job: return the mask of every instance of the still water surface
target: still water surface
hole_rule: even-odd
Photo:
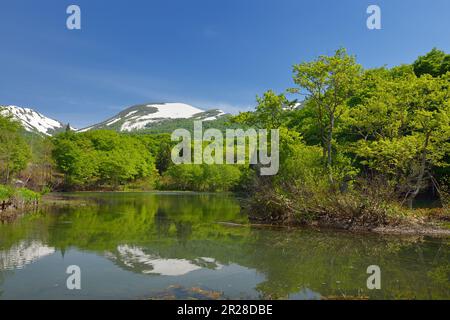
[[[427,299],[450,299],[450,239],[438,239],[419,237],[399,237],[349,233],[324,230],[248,227],[246,217],[241,213],[239,203],[232,195],[219,194],[171,193],[79,193],[58,195],[62,199],[68,200],[35,213],[29,214],[11,223],[0,225],[0,299],[179,299],[183,298],[216,299],[312,299],[346,297],[364,297],[374,299],[412,298]],[[81,268],[81,290],[68,290],[66,286],[66,268],[74,264]],[[368,290],[366,269],[371,265],[381,266],[382,290]]]

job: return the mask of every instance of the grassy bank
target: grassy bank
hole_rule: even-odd
[[[245,200],[243,206],[252,222],[261,224],[295,226],[302,225],[328,227],[353,231],[372,231],[384,233],[419,234],[439,234],[450,235],[450,211],[448,205],[443,204],[434,208],[420,208],[412,209],[404,206],[393,191],[381,186],[368,186],[360,183],[347,190],[320,189],[317,184],[308,184],[284,186],[283,190],[271,188],[270,184],[263,186],[259,185],[258,190],[254,192],[252,196]]]
[[[35,208],[39,205],[41,198],[41,194],[33,191],[26,188],[15,188],[10,186],[0,185],[0,220],[1,220],[24,210]]]

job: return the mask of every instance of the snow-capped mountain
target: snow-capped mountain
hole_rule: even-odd
[[[211,121],[221,119],[226,115],[223,111],[216,109],[205,111],[187,104],[181,103],[152,103],[132,106],[122,111],[113,117],[99,123],[80,130],[75,129],[71,127],[72,130],[80,132],[103,129],[124,132],[128,132],[149,129],[162,132],[171,131],[175,128],[186,126],[196,120],[207,121]],[[21,123],[23,127],[26,131],[50,136],[57,133],[65,130],[66,125],[59,121],[50,118],[32,109],[16,106],[0,106],[0,115],[9,116]]]
[[[208,121],[215,120],[226,114],[222,111],[217,109],[205,111],[187,104],[181,103],[151,103],[149,104],[135,105],[124,110],[103,122],[94,125],[80,130],[78,131],[82,132],[90,130],[107,129],[121,131],[135,131],[144,129],[148,129],[167,121],[179,119],[186,119]]]
[[[20,122],[26,131],[31,132],[38,133],[46,135],[51,135],[57,132],[61,131],[65,128],[64,124],[58,121],[45,116],[44,115],[29,108],[25,108],[16,106],[0,106],[0,114],[4,116],[12,116],[12,118]]]

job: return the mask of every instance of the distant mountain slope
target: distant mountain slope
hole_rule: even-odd
[[[65,125],[64,124],[56,120],[50,118],[44,115],[29,108],[25,108],[16,106],[0,106],[0,114],[6,116],[12,116],[16,120],[20,122],[26,131],[36,133],[47,135],[52,135],[65,129]]]
[[[174,119],[164,120],[160,122],[152,124],[152,126],[148,128],[137,131],[137,133],[142,134],[148,134],[171,133],[177,129],[185,129],[192,133],[194,130],[194,121],[199,119],[191,118],[186,119]],[[246,128],[243,125],[230,122],[232,115],[230,114],[226,114],[218,116],[214,119],[202,120],[202,127],[204,131],[211,128],[217,129],[223,132],[227,129]]]
[[[216,128],[221,129],[227,126],[230,115],[218,109],[205,111],[187,104],[179,103],[152,103],[132,106],[122,111],[113,117],[102,122],[80,130],[70,129],[80,132],[103,129],[121,132],[158,133],[169,133],[178,128],[185,128],[192,131],[194,121],[199,120],[204,121],[204,128]],[[65,130],[66,125],[59,121],[50,118],[32,109],[15,106],[0,106],[0,114],[5,116],[9,115],[22,124],[23,128],[28,132],[38,134],[51,136]]]
[[[136,105],[122,111],[113,117],[106,120],[98,124],[79,130],[81,132],[92,130],[106,129],[126,132],[146,130],[162,126],[162,125],[171,127],[170,123],[178,121],[181,119],[187,119],[191,122],[195,120],[210,121],[215,120],[226,114],[222,111],[217,109],[205,111],[184,103],[152,103],[148,104]]]

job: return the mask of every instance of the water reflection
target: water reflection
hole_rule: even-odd
[[[25,267],[25,266],[54,253],[55,253],[55,248],[46,246],[42,242],[38,241],[20,241],[19,243],[12,245],[9,249],[5,250],[0,250],[0,270],[8,270],[21,269]]]
[[[223,195],[187,194],[124,194],[69,194],[70,204],[48,208],[43,212],[27,216],[12,224],[0,226],[0,291],[13,290],[14,281],[18,281],[19,277],[4,270],[25,267],[25,271],[40,277],[47,270],[31,268],[27,263],[47,258],[56,251],[72,251],[96,255],[97,259],[89,262],[89,267],[99,272],[105,267],[103,260],[112,261],[116,268],[110,274],[92,280],[96,288],[94,298],[106,291],[107,284],[122,276],[128,285],[126,289],[117,291],[117,296],[136,297],[139,291],[160,291],[161,287],[170,288],[168,296],[179,298],[182,292],[219,292],[222,298],[306,299],[351,297],[366,298],[407,298],[440,299],[450,298],[450,274],[449,239],[430,239],[419,237],[398,238],[325,231],[255,228],[228,225],[221,222],[246,223],[246,218],[241,215],[239,204],[234,197]],[[366,288],[366,267],[373,264],[380,265],[382,272],[382,290],[371,291]],[[181,282],[189,283],[195,287],[178,289]]]
[[[165,259],[153,253],[145,253],[146,248],[133,247],[126,245],[122,245],[117,247],[116,253],[106,253],[106,256],[123,268],[134,272],[146,274],[152,274],[168,276],[177,276],[184,275],[195,270],[199,270],[208,265],[210,268],[214,265],[213,269],[220,269],[222,265],[216,262],[213,258],[201,257],[191,261],[184,259]]]

